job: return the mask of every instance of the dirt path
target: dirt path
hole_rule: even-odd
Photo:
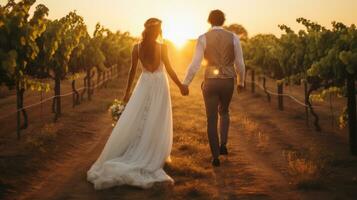
[[[102,191],[95,191],[90,183],[86,182],[86,171],[99,155],[111,130],[110,123],[110,118],[106,112],[95,112],[83,109],[69,117],[73,118],[89,114],[93,116],[78,121],[81,131],[93,133],[94,138],[86,139],[67,152],[65,156],[48,166],[46,170],[34,177],[29,190],[14,199],[84,199],[88,200],[103,199],[256,199],[316,199],[316,194],[321,199],[352,199],[354,185],[339,192],[332,186],[327,189],[313,190],[309,192],[298,190],[291,183],[293,179],[289,175],[288,164],[284,156],[284,151],[297,150],[303,152],[317,146],[322,148],[329,145],[334,141],[342,146],[346,142],[334,139],[323,139],[302,125],[305,121],[288,118],[288,113],[279,112],[261,99],[247,92],[238,96],[234,96],[231,110],[232,116],[229,143],[229,156],[222,158],[222,166],[214,169],[210,166],[210,156],[205,133],[205,120],[204,109],[198,80],[192,86],[190,98],[182,98],[176,88],[172,88],[172,95],[174,116],[174,135],[173,162],[166,166],[168,172],[176,181],[174,188],[158,186],[148,191],[130,187],[118,187]],[[354,161],[347,167],[355,167],[357,163],[355,159],[350,159]],[[345,152],[341,146],[341,152]]]

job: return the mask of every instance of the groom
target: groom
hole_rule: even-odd
[[[229,107],[235,86],[236,82],[238,93],[242,91],[244,84],[245,70],[245,66],[243,58],[243,54],[239,38],[233,33],[223,29],[223,25],[225,21],[225,14],[219,10],[214,10],[209,13],[208,21],[212,27],[208,32],[200,36],[197,41],[196,51],[191,64],[189,65],[186,76],[183,83],[186,86],[187,96],[188,92],[188,86],[192,81],[196,73],[199,69],[203,58],[207,60],[207,66],[205,70],[204,80],[201,87],[205,103],[207,119],[207,129],[210,147],[213,158],[212,165],[216,167],[220,166],[219,155],[227,155],[228,151],[226,146],[227,142],[230,119],[229,118]],[[218,121],[218,113],[220,117],[220,138],[219,140],[217,127]],[[237,73],[239,75],[239,79],[237,82]]]

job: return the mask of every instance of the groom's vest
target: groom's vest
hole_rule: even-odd
[[[205,34],[206,40],[206,46],[204,56],[207,62],[207,66],[205,72],[205,78],[236,78],[236,72],[234,66],[235,57],[233,40],[235,36],[234,34],[228,31],[221,29],[216,30],[211,30]]]

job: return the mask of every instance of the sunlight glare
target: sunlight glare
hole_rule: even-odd
[[[171,13],[170,16],[164,17],[163,20],[163,35],[165,39],[169,40],[174,43],[177,48],[181,48],[186,44],[189,39],[193,39],[197,38],[201,28],[198,24],[198,23],[193,22],[194,17],[195,13],[188,13],[184,16],[180,13],[175,14]]]

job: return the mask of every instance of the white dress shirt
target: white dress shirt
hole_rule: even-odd
[[[198,38],[196,48],[195,54],[191,63],[188,68],[183,84],[188,86],[192,81],[195,75],[200,68],[201,64],[202,61],[204,57],[204,53],[206,46],[206,40],[205,33]],[[234,63],[235,63],[236,70],[239,76],[239,80],[238,85],[244,86],[245,72],[245,66],[242,49],[239,37],[235,35],[233,38],[234,49],[235,59]],[[223,29],[223,27],[219,26],[213,26],[211,30]]]

